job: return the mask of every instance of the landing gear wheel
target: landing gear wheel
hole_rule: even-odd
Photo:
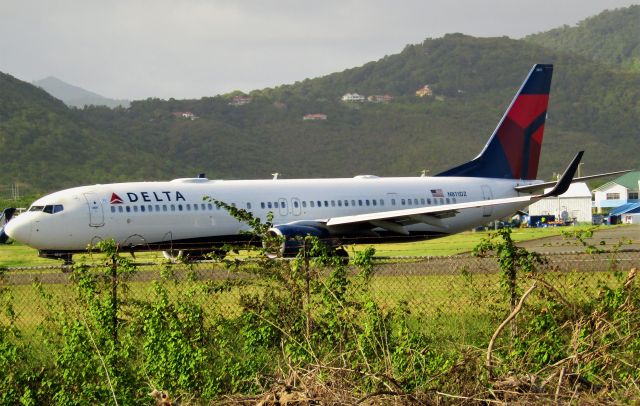
[[[349,263],[349,255],[347,251],[343,248],[341,247],[335,250],[335,255],[340,258],[341,264],[346,265]]]

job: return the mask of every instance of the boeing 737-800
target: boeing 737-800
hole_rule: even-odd
[[[207,196],[245,210],[262,219],[273,214],[271,233],[285,237],[279,252],[283,255],[294,255],[295,237],[310,235],[319,237],[335,248],[348,242],[422,239],[453,234],[508,216],[545,196],[562,194],[571,182],[582,153],[578,154],[554,189],[545,195],[533,194],[551,183],[536,180],[553,69],[552,65],[538,64],[533,67],[484,148],[475,159],[434,176],[384,178],[370,175],[333,179],[209,180],[205,178],[187,178],[164,182],[142,182],[93,185],[63,190],[40,198],[24,213],[8,222],[4,229],[8,236],[39,250],[40,256],[70,260],[72,255],[101,240],[114,239],[123,249],[168,251],[209,249],[245,238],[243,233],[248,227],[211,202],[203,199]]]

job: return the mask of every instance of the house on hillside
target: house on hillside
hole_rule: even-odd
[[[612,181],[608,182],[601,186],[593,190],[595,196],[593,206],[598,213],[602,213],[604,209],[608,209],[618,207],[630,203],[639,203],[640,181],[640,171],[633,171],[625,174]]]
[[[592,195],[586,183],[573,183],[565,193],[557,197],[550,197],[542,199],[534,203],[529,206],[529,215],[533,216],[554,215],[556,219],[561,219],[566,222],[571,221],[575,221],[581,223],[592,223]],[[551,188],[547,188],[545,193],[551,190]]]
[[[372,95],[367,97],[367,101],[374,103],[387,103],[393,100],[393,97],[387,94],[383,95]]]
[[[323,120],[327,120],[327,115],[322,113],[317,113],[313,114],[307,114],[303,116],[303,120],[306,121],[312,121]]]
[[[172,114],[174,117],[185,118],[190,120],[194,120],[198,119],[198,116],[189,111],[185,111],[187,112],[172,112]]]
[[[237,95],[232,98],[232,99],[228,104],[232,106],[240,106],[248,104],[251,102],[251,97],[244,95]]]
[[[427,97],[433,96],[433,92],[429,85],[427,84],[426,84],[415,92],[417,97],[422,97],[429,96]]]
[[[342,96],[341,100],[345,102],[363,102],[366,100],[365,97],[359,94],[355,93],[346,93],[346,94]]]

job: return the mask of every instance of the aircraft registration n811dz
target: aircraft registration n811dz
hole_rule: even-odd
[[[473,160],[431,177],[384,178],[368,175],[336,179],[209,180],[205,178],[187,178],[164,182],[138,182],[84,186],[56,192],[35,201],[27,212],[8,222],[3,229],[8,236],[39,250],[41,256],[71,260],[71,256],[102,240],[114,239],[121,248],[132,250],[163,250],[170,255],[181,250],[212,250],[221,245],[245,240],[248,227],[211,202],[203,199],[207,196],[248,211],[263,220],[273,214],[271,233],[285,237],[278,253],[284,256],[295,255],[299,243],[295,238],[308,235],[317,236],[336,250],[346,243],[414,240],[450,235],[509,215],[546,196],[555,196],[565,192],[572,180],[583,152],[578,153],[554,188],[546,194],[533,194],[549,184],[536,179],[546,116],[553,65],[537,64],[532,69],[480,154]]]

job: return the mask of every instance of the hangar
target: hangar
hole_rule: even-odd
[[[592,218],[592,195],[586,183],[573,183],[565,193],[557,197],[551,197],[540,200],[529,206],[529,216],[548,215],[554,215],[557,219],[561,219],[566,222],[571,221],[575,221],[579,223],[587,223],[591,224]],[[545,193],[550,189],[545,189]]]

